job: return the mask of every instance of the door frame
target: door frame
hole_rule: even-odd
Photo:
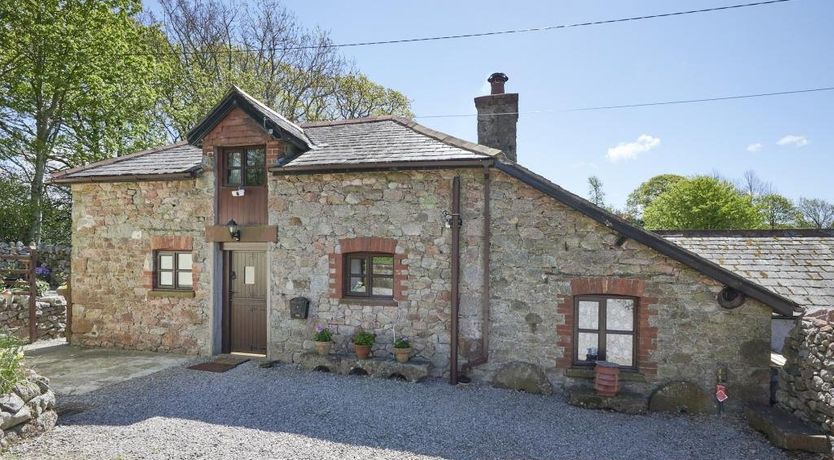
[[[225,242],[220,245],[221,274],[222,284],[220,291],[220,300],[219,304],[220,322],[220,353],[227,354],[231,352],[231,295],[230,291],[231,257],[232,252],[240,251],[260,252],[264,253],[266,274],[265,278],[266,286],[266,325],[266,356],[270,360],[271,320],[271,255],[267,243],[233,242]]]

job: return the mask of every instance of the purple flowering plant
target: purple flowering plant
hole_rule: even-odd
[[[332,332],[329,328],[325,327],[320,324],[318,324],[315,329],[315,333],[313,339],[314,341],[319,342],[328,342],[332,341]]]
[[[409,348],[411,348],[411,345],[409,341],[408,337],[400,337],[395,340],[394,344],[394,348],[404,349]]]
[[[47,266],[44,264],[42,264],[35,268],[35,273],[37,277],[43,278],[48,277],[51,273],[51,269]]]

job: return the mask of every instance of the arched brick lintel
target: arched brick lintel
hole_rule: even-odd
[[[638,309],[637,341],[638,339],[637,360],[640,373],[649,378],[656,376],[657,372],[657,363],[651,360],[651,356],[657,348],[657,328],[651,325],[650,319],[656,315],[655,305],[658,299],[645,295],[645,281],[640,279],[591,277],[584,277],[570,279],[571,294],[563,298],[557,306],[557,312],[564,316],[564,323],[557,326],[558,344],[563,350],[563,357],[558,359],[556,365],[560,368],[569,368],[573,362],[573,333],[574,323],[576,319],[574,313],[574,297],[584,295],[614,295],[637,297]]]
[[[343,298],[343,273],[344,268],[343,255],[358,252],[374,252],[390,254],[394,254],[394,275],[393,298],[398,301],[407,299],[406,279],[408,274],[407,266],[404,262],[406,256],[401,250],[397,251],[398,240],[388,238],[372,237],[340,238],[338,247],[329,256],[330,284],[330,298]]]

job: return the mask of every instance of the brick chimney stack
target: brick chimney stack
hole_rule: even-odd
[[[509,78],[503,73],[494,73],[487,79],[491,86],[491,95],[481,96],[474,99],[478,115],[478,143],[501,150],[510,161],[517,161],[516,145],[518,110],[518,93],[505,93],[505,84]]]

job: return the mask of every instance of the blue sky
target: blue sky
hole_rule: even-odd
[[[834,86],[834,61],[832,57],[834,2],[827,0],[795,0],[787,3],[696,15],[544,32],[409,44],[346,48],[342,52],[373,80],[406,93],[417,116],[474,113],[473,98],[487,91],[486,76],[498,70],[509,75],[508,91],[520,93],[519,162],[575,192],[586,195],[588,175],[601,177],[610,204],[624,206],[626,195],[641,182],[659,173],[718,174],[737,179],[750,168],[788,197],[810,196],[834,201],[831,174],[834,170],[834,92],[827,92],[700,104],[589,112],[523,113],[534,111],[708,97]],[[287,0],[286,5],[307,25],[329,30],[336,43],[514,29],[745,3],[741,0],[649,0],[497,1],[493,0],[396,2]],[[428,126],[469,140],[477,140],[475,117],[417,119]]]

